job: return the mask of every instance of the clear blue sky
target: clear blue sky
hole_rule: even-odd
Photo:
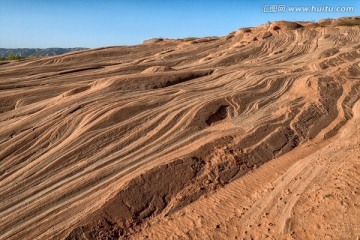
[[[119,45],[129,45],[141,43],[145,39],[157,37],[180,38],[193,36],[197,37],[219,35],[225,35],[241,27],[252,26],[276,20],[317,20],[323,18],[335,18],[343,16],[360,16],[360,0],[337,1],[331,0],[308,0],[296,1],[274,0],[190,0],[108,0],[0,0],[0,47],[7,48],[34,47],[44,48],[51,47],[95,47]],[[354,12],[299,12],[295,13],[289,11],[273,13],[262,12],[263,4],[268,5],[283,4],[287,6],[354,6]]]

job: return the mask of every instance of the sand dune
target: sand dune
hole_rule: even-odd
[[[182,40],[154,39],[135,46],[102,48],[71,53],[59,56],[5,63],[0,64],[0,239],[116,239],[120,238],[179,239],[263,239],[321,239],[325,238],[346,239],[360,236],[360,188],[359,108],[360,90],[360,37],[359,18],[343,18],[338,20],[315,23],[291,23],[282,21],[239,30],[221,38],[186,39]]]

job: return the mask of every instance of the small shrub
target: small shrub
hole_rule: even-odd
[[[338,26],[360,26],[360,23],[358,22],[343,22],[338,24],[340,25]]]
[[[186,37],[188,38],[184,38],[183,40],[188,41],[192,41],[198,39],[197,37]]]

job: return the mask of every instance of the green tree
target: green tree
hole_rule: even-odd
[[[12,52],[11,51],[8,57],[8,60],[19,60],[23,58],[19,55],[16,55]]]
[[[8,57],[9,60],[16,60],[17,59],[15,54],[12,52],[11,51]]]

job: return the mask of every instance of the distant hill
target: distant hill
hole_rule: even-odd
[[[0,48],[0,57],[8,57],[10,53],[23,57],[36,56],[47,56],[58,55],[74,51],[83,50],[89,49],[87,48],[82,48],[78,47],[80,48],[43,48],[45,49],[37,48],[16,48],[12,49],[8,48]]]

